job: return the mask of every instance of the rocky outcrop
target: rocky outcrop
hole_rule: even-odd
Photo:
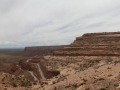
[[[39,46],[29,47],[25,47],[24,52],[25,55],[34,55],[32,56],[37,55],[46,55],[50,54],[54,51],[61,49],[67,45],[62,45],[60,46]]]
[[[56,51],[54,51],[53,55],[60,56],[120,56],[120,32],[104,32],[102,33],[89,33],[82,35],[84,36],[78,37],[77,37],[75,41],[71,44],[68,46],[67,46],[60,50]]]

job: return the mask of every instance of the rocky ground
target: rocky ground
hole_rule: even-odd
[[[52,58],[52,62],[53,61],[55,61],[59,67],[53,68],[60,71],[60,75],[54,77],[50,79],[48,79],[44,81],[32,81],[28,80],[22,76],[15,77],[14,75],[4,74],[6,73],[0,73],[0,90],[120,90],[120,71],[119,69],[120,65],[120,61],[119,57],[88,57],[90,58],[89,60],[87,56],[83,58],[84,57],[71,57],[72,59],[68,62],[65,61],[62,56],[57,57],[53,57],[47,56],[44,58]],[[59,59],[63,59],[63,61],[59,61]],[[47,66],[49,67],[53,67],[53,64],[52,66]],[[49,59],[50,61],[51,61],[51,59]],[[77,61],[74,60],[76,59]],[[58,62],[57,60],[58,58]],[[80,58],[82,59],[79,59]],[[5,89],[6,88],[8,89]]]
[[[119,90],[120,88],[119,86],[120,82],[119,83],[120,72],[119,68],[120,66],[120,62],[119,57],[91,57],[89,60],[88,57],[80,57],[84,59],[83,60],[79,60],[76,62],[71,62],[75,59],[73,59],[65,64],[67,65],[64,65],[59,68],[57,68],[61,71],[60,75],[51,79],[52,83],[52,84],[45,86],[46,89],[44,90]],[[60,59],[63,57],[55,57]],[[78,58],[80,58],[79,56]]]

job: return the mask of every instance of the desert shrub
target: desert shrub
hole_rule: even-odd
[[[118,87],[120,85],[117,83],[113,85],[116,87]]]
[[[9,90],[6,88],[4,88],[4,90]]]
[[[4,76],[2,79],[3,83],[5,80]]]
[[[99,80],[106,80],[103,78],[99,78]]]
[[[32,83],[29,83],[29,86],[32,86]]]
[[[76,85],[78,84],[76,84],[71,85],[75,88],[79,87]]]
[[[37,82],[33,82],[34,85],[37,85]]]
[[[102,88],[99,90],[106,90],[106,88]]]
[[[21,86],[25,86],[25,83],[23,82],[21,82]]]
[[[53,81],[52,83],[55,84],[57,82]]]
[[[56,86],[54,89],[55,90],[57,90]]]
[[[13,87],[17,87],[17,84],[13,82],[13,84],[12,82]]]

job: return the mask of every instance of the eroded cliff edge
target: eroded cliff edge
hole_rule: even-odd
[[[120,56],[120,32],[105,32],[103,33],[89,33],[85,34],[80,37],[77,37],[75,41],[71,44],[67,46],[60,50],[56,51],[54,51],[54,55],[61,56]]]

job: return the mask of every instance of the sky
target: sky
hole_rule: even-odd
[[[29,46],[40,46],[61,45],[67,45],[71,43],[76,39],[74,38],[81,36],[85,33],[104,32],[115,32],[120,31],[120,0],[0,0],[0,48],[13,48]]]

